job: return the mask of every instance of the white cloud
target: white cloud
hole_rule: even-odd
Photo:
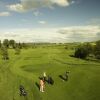
[[[13,11],[20,12],[25,12],[26,11],[23,7],[23,5],[19,4],[15,4],[11,5],[7,5],[8,9]]]
[[[70,4],[69,0],[50,0],[51,2],[60,6],[69,6]]]
[[[68,41],[72,42],[76,42],[74,41],[79,42],[90,41],[98,39],[100,39],[100,35],[97,34],[100,34],[100,26],[94,26],[88,25],[86,26],[73,26],[62,28],[60,28],[58,32],[65,35],[66,36]]]
[[[33,14],[36,16],[42,15],[42,13],[38,11],[34,11]]]
[[[100,17],[96,17],[98,18],[93,18],[88,21],[87,24],[94,25],[100,25]]]
[[[42,24],[46,24],[48,22],[44,21],[38,21],[38,23]]]
[[[0,40],[2,40],[6,38],[9,39],[13,39],[17,41],[18,42],[52,42],[50,43],[54,42],[58,42],[56,43],[61,42],[65,42],[65,38],[66,39],[62,34],[58,33],[56,33],[57,29],[52,29],[54,28],[51,29],[47,28],[43,29],[45,28],[41,28],[37,29],[18,29],[8,30],[0,31]]]
[[[68,6],[73,3],[68,1],[70,0],[20,0],[21,2],[22,3],[9,5],[7,7],[11,10],[19,12],[29,11],[27,10],[35,9],[43,7],[47,7],[52,8],[53,5],[57,5],[63,7]]]
[[[60,28],[59,32],[63,34],[71,33],[75,33],[86,34],[92,34],[100,32],[100,26],[96,26],[88,25],[86,26],[73,26],[62,28]]]
[[[71,27],[59,28],[45,28],[29,29],[18,29],[8,30],[0,31],[0,40],[2,40],[6,38],[11,39],[15,39],[18,43],[19,41],[22,42],[52,42],[50,43],[54,42],[58,43],[71,42],[78,42],[93,41],[100,39],[100,27],[98,26],[69,26]]]
[[[0,16],[10,16],[11,15],[10,12],[0,12]]]
[[[71,4],[74,4],[75,2],[76,1],[71,1]]]

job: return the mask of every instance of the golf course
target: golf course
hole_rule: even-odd
[[[9,49],[9,53],[10,59],[8,60],[2,60],[0,55],[0,100],[100,100],[100,62],[84,60],[76,58],[69,56],[74,54],[74,50],[72,49],[65,49],[63,45],[61,46],[57,45],[53,46],[52,45],[50,46],[46,46],[42,47],[42,46],[35,48],[22,49],[20,55],[15,55],[15,51],[13,49]],[[45,92],[40,92],[38,87],[39,83],[39,77],[43,75],[43,72],[46,72],[46,74],[52,76],[54,83],[55,84],[51,85],[47,83],[45,85]],[[19,85],[25,86],[24,87],[27,93],[27,96],[20,96]],[[68,80],[66,81],[62,80],[59,76],[59,75],[63,75],[66,71],[71,71],[68,75]]]

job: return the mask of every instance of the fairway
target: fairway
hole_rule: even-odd
[[[100,100],[100,63],[96,62],[83,60],[72,57],[70,57],[74,52],[74,50],[67,49],[67,50],[62,46],[58,46],[42,47],[41,45],[41,47],[25,49],[22,49],[21,54],[16,56],[14,50],[10,49],[9,51],[10,55],[10,60],[6,61],[3,61],[1,58],[0,61],[0,100]],[[38,86],[37,86],[39,83],[39,78],[43,73],[44,71],[54,79],[54,85],[50,85],[47,83],[46,82],[45,92],[43,93],[40,92]],[[23,85],[28,94],[27,97],[20,96],[19,90],[19,86],[22,85]],[[64,81],[58,76],[64,74],[66,71],[70,71],[68,81]]]

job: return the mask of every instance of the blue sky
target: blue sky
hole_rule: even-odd
[[[0,0],[0,39],[2,40],[6,38],[11,39],[13,38],[14,39],[17,41],[26,42],[76,42],[91,41],[100,39],[100,0]]]

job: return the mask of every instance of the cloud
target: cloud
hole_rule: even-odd
[[[41,8],[46,7],[52,8],[53,5],[57,5],[63,7],[69,6],[69,5],[73,3],[68,0],[20,0],[21,2],[21,3],[9,5],[7,6],[8,8],[9,9],[13,11],[22,12],[29,11],[27,10],[37,9],[43,7]]]
[[[93,18],[88,21],[87,24],[94,25],[100,25],[100,17],[96,17],[98,18]]]
[[[38,23],[43,24],[43,25],[47,23],[46,21],[38,21]]]
[[[89,25],[85,26],[73,26],[62,28],[61,27],[58,31],[58,33],[60,33],[66,36],[67,40],[67,41],[74,42],[79,42],[92,41],[100,39],[100,26],[94,26]]]
[[[11,15],[10,12],[0,12],[0,16],[10,16]]]
[[[62,34],[58,33],[56,33],[57,30],[52,28],[48,29],[50,28],[44,28],[46,29],[42,28],[36,29],[37,28],[33,29],[14,29],[8,30],[0,31],[0,40],[2,40],[6,38],[7,39],[13,39],[18,42],[49,42],[54,43],[54,42],[58,43],[61,42],[65,42],[66,40],[66,39]]]
[[[57,31],[62,34],[69,34],[76,33],[77,35],[77,33],[85,35],[86,34],[90,34],[88,35],[100,32],[100,26],[96,26],[88,25],[86,26],[73,26],[62,28],[59,29],[61,30]]]
[[[60,6],[69,6],[70,4],[69,0],[49,0],[54,4],[56,4]]]
[[[7,8],[12,11],[21,12],[25,12],[26,11],[23,7],[23,5],[19,4],[15,4],[11,5],[7,5]]]
[[[42,15],[42,13],[38,11],[34,11],[33,14],[36,16]]]
[[[70,27],[58,28],[39,28],[35,29],[37,28],[31,29],[14,29],[1,31],[0,29],[0,40],[2,40],[6,38],[11,39],[15,39],[18,43],[19,41],[22,42],[43,42],[58,43],[74,42],[82,42],[91,41],[100,40],[100,26],[68,26]]]

